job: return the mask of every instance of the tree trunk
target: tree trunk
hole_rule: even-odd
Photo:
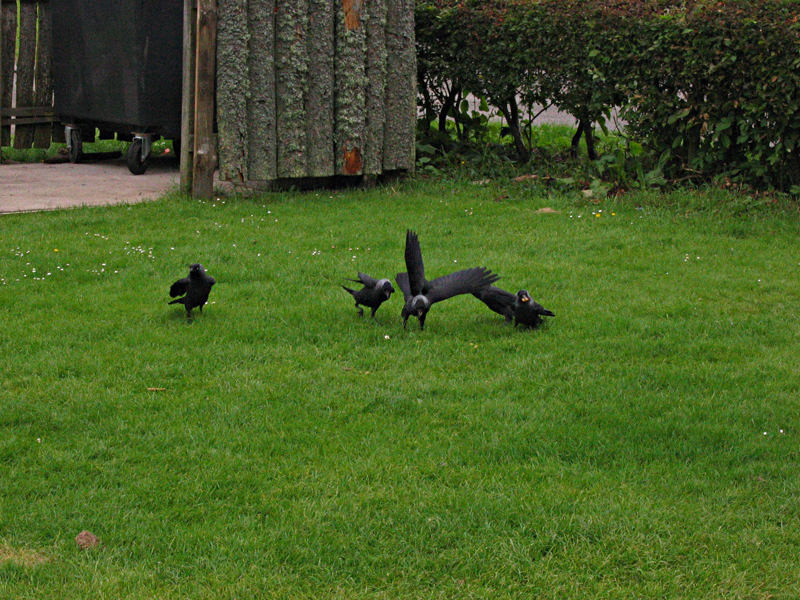
[[[597,154],[595,149],[594,138],[594,130],[591,121],[587,119],[583,121],[584,125],[584,134],[587,147],[587,152],[588,158],[593,161],[598,159]]]
[[[422,97],[422,104],[425,115],[424,119],[425,121],[427,131],[432,123],[437,120],[438,116],[434,110],[433,101],[429,90],[425,82],[418,80],[417,84],[418,92]]]
[[[577,131],[572,138],[570,152],[573,158],[577,158],[579,154],[579,145],[582,134],[585,138],[587,147],[587,155],[590,160],[596,160],[597,156],[594,143],[594,139],[592,123],[587,117],[579,119]]]
[[[508,124],[509,130],[512,136],[519,160],[526,163],[530,158],[530,154],[525,144],[523,139],[520,125],[519,110],[516,99],[512,97],[509,101],[498,103],[501,111]]]
[[[440,132],[447,132],[447,119],[451,112],[460,93],[460,89],[451,83],[451,87],[449,92],[442,105],[442,108],[439,115],[438,127]],[[453,118],[457,121],[456,117]]]

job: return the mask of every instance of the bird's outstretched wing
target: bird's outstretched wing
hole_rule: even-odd
[[[477,267],[469,269],[461,270],[435,279],[428,282],[426,295],[432,304],[461,294],[475,293],[497,281],[500,277],[484,267]]]
[[[425,278],[424,265],[421,250],[418,239],[417,234],[411,230],[407,230],[405,250],[405,261],[407,269],[408,279],[411,294],[414,296],[421,294],[427,282]]]
[[[358,279],[346,279],[349,281],[357,282],[369,288],[374,288],[379,280],[364,273],[359,272],[357,275]]]
[[[406,301],[407,301],[414,297],[411,293],[408,274],[404,272],[396,274],[396,281],[399,287],[403,294]]]
[[[188,276],[179,280],[173,283],[170,289],[169,293],[171,297],[181,296],[187,293],[190,280]]]

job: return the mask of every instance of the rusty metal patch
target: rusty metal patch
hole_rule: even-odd
[[[343,4],[345,19],[345,29],[348,31],[360,28],[360,17],[363,7],[363,0],[343,0]]]
[[[344,174],[349,175],[357,175],[361,173],[363,168],[363,162],[360,148],[356,147],[346,148],[344,154]]]

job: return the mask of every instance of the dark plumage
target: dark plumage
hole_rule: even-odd
[[[415,232],[408,230],[406,235],[405,258],[407,273],[398,273],[396,280],[404,296],[405,304],[402,310],[403,324],[405,329],[409,316],[416,316],[420,322],[420,327],[423,331],[427,314],[433,304],[457,295],[479,292],[499,279],[499,276],[482,267],[461,270],[429,281],[425,277],[424,266],[418,238]]]
[[[488,306],[493,311],[505,317],[506,323],[511,323],[514,315],[514,305],[516,298],[514,294],[494,286],[490,286],[472,294]]]
[[[382,303],[388,300],[393,292],[395,291],[389,279],[376,279],[368,275],[358,272],[358,279],[348,279],[348,281],[360,282],[364,287],[357,291],[342,285],[345,290],[352,295],[355,301],[355,306],[358,308],[359,316],[363,316],[363,305],[371,308],[371,315],[374,320],[375,314]]]
[[[203,307],[207,301],[212,287],[217,281],[211,276],[207,275],[203,266],[198,263],[190,265],[189,276],[179,280],[172,284],[169,292],[171,297],[184,296],[169,302],[169,305],[179,303],[184,305],[186,309],[188,318],[191,318],[191,313],[192,309],[199,307],[201,314]]]
[[[554,313],[546,309],[532,299],[526,290],[519,290],[516,296],[513,309],[514,313],[515,325],[520,325],[533,328],[539,326],[542,322],[542,316],[546,316],[555,317]]]

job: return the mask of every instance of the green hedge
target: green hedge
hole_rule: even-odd
[[[464,90],[480,95],[507,117],[513,132],[516,97],[525,103],[554,104],[587,124],[602,121],[612,107],[621,107],[631,137],[640,142],[673,179],[723,177],[761,187],[798,190],[800,179],[800,0],[749,0],[668,2],[663,0],[417,0],[416,7],[420,89],[439,90],[446,84],[449,95]],[[431,100],[430,94],[422,103],[429,115],[453,114],[458,107]]]

